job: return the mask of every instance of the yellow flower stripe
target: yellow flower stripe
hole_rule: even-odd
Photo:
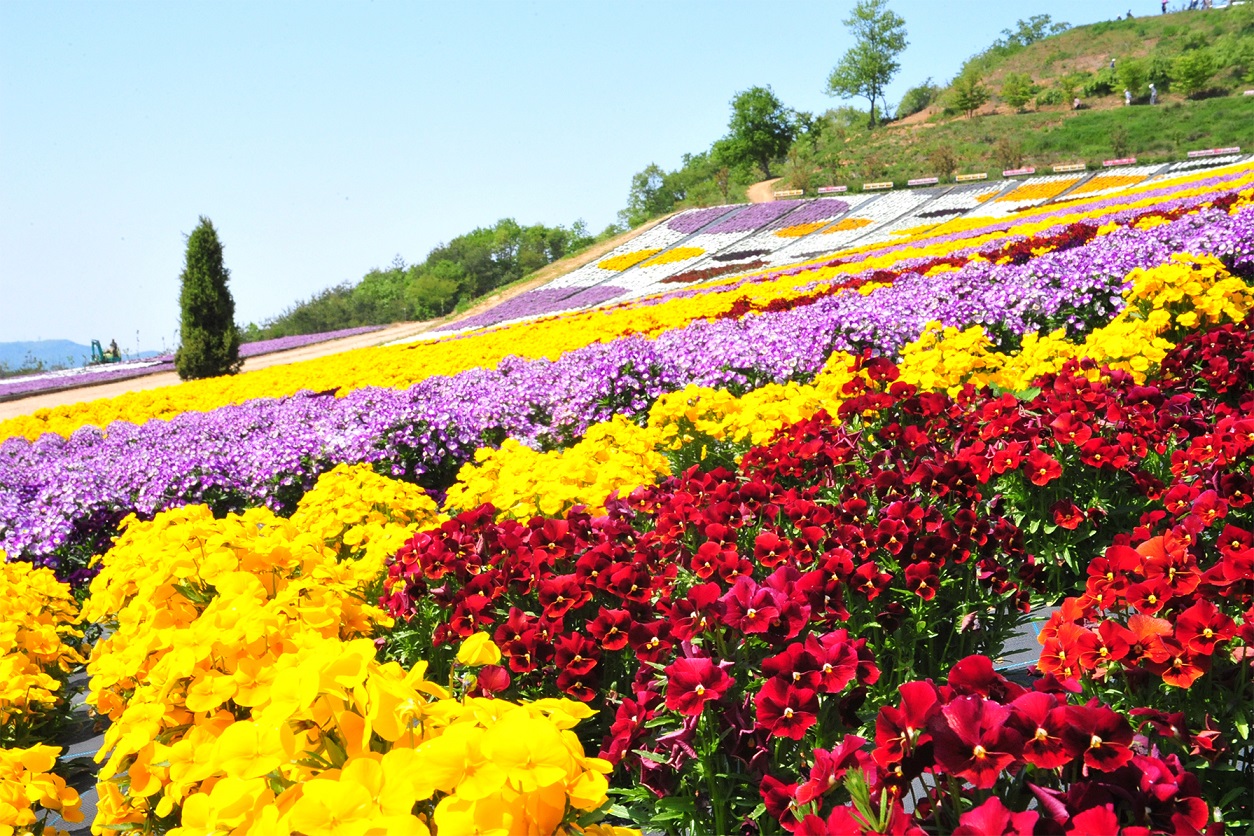
[[[706,251],[699,247],[675,247],[649,259],[641,263],[641,268],[663,265],[691,259],[703,255]]]
[[[692,321],[726,312],[734,299],[708,293],[647,306],[634,301],[610,307],[574,312],[482,331],[457,338],[398,346],[360,349],[325,358],[143,392],[45,410],[0,422],[0,440],[16,434],[33,439],[48,431],[67,436],[83,424],[104,427],[115,419],[141,423],[151,418],[169,418],[186,411],[210,409],[255,398],[283,396],[302,389],[350,391],[364,386],[407,387],[430,375],[453,374],[474,367],[493,368],[505,355],[554,359],[569,350],[631,332],[652,336]],[[795,297],[803,286],[835,281],[863,270],[889,268],[903,259],[940,256],[1012,235],[1028,235],[1088,218],[1082,203],[1072,213],[1042,220],[1031,211],[1007,231],[979,232],[1000,222],[985,218],[962,218],[939,225],[925,237],[909,244],[874,244],[841,253],[848,261],[838,266],[807,269],[794,275],[755,281],[756,277],[779,271],[775,268],[755,274],[735,291],[753,301]],[[1213,176],[1215,171],[1172,179],[1178,197],[1205,195],[1210,187],[1190,187],[1190,183]],[[1254,166],[1224,168],[1247,171],[1232,187],[1241,188],[1254,183]],[[700,285],[709,289],[744,281],[742,277],[717,279]],[[1127,207],[1144,209],[1161,201],[1162,197],[1148,197]],[[937,236],[969,233],[966,238],[937,242]],[[1058,207],[1043,207],[1042,213],[1056,212]],[[1153,183],[1153,191],[1165,184]]]
[[[1077,187],[1066,196],[1068,199],[1107,189],[1124,188],[1141,183],[1148,178],[1144,175],[1120,175],[1110,174],[1108,175],[1098,175]]]
[[[627,269],[663,251],[659,248],[652,248],[622,254],[605,259],[597,264],[600,269],[617,272]]]
[[[1008,193],[996,198],[995,202],[1011,202],[1031,200],[1046,200],[1058,195],[1079,181],[1081,177],[1073,177],[1021,185]]]
[[[822,228],[827,225],[828,221],[823,220],[806,223],[796,224],[779,229],[775,233],[776,237],[787,238],[796,238],[803,237]]]
[[[872,224],[874,221],[870,219],[858,217],[850,217],[842,220],[833,225],[830,229],[825,230],[824,234],[829,234],[846,231],[852,231]]]

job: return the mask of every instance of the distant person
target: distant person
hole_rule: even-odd
[[[1130,106],[1132,103],[1132,95],[1129,89],[1125,88],[1124,94],[1125,102],[1125,106]]]
[[[1112,73],[1116,70],[1116,59],[1112,57],[1110,64],[1110,69]]]
[[[1166,14],[1167,12],[1168,0],[1162,0],[1161,5],[1161,13]]]
[[[117,345],[116,340],[111,340],[109,351],[109,356],[115,359],[120,359],[120,354],[119,349]]]
[[[1152,82],[1149,84],[1150,102],[1151,105],[1156,105],[1157,101],[1157,91],[1155,86]]]
[[[1078,97],[1073,98],[1073,110],[1080,110],[1082,107],[1081,99]]]

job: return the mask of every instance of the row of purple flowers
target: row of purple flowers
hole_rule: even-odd
[[[186,502],[207,502],[223,510],[264,503],[279,509],[290,507],[319,474],[341,462],[370,462],[379,469],[441,490],[478,448],[511,436],[536,447],[562,446],[613,414],[641,415],[659,395],[692,384],[746,390],[773,381],[810,379],[834,349],[895,353],[932,319],[956,326],[983,324],[1008,337],[1068,323],[1077,331],[1119,309],[1124,278],[1131,269],[1165,263],[1176,252],[1217,255],[1243,271],[1254,267],[1254,206],[1234,214],[1211,208],[1147,230],[1126,227],[1074,248],[1042,255],[1020,265],[976,263],[934,277],[906,272],[893,285],[870,294],[842,293],[791,310],[692,323],[651,340],[635,335],[574,350],[554,361],[507,358],[498,367],[427,379],[406,390],[365,388],[341,398],[304,393],[287,398],[259,400],[137,426],[117,421],[106,429],[82,428],[67,439],[49,434],[34,442],[12,437],[0,445],[0,549],[70,571],[103,545],[120,517],[133,511],[145,515]]]
[[[0,400],[64,389],[117,381],[164,372],[173,371],[174,354],[168,353],[154,357],[143,363],[128,363],[99,370],[95,367],[71,370],[59,375],[44,375],[16,378],[0,383]],[[244,343],[240,347],[240,357],[247,358],[288,350],[318,343],[381,330],[383,326],[365,326],[315,334],[291,336]]]

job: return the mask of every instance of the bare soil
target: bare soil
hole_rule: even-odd
[[[783,178],[774,178],[753,184],[748,188],[746,193],[749,201],[752,203],[761,203],[774,202],[774,186]]]

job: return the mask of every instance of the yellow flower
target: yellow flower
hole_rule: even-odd
[[[501,658],[501,653],[499,649],[492,641],[488,633],[484,632],[477,632],[466,639],[462,644],[457,654],[457,661],[461,664],[469,666],[480,666],[497,664]]]

